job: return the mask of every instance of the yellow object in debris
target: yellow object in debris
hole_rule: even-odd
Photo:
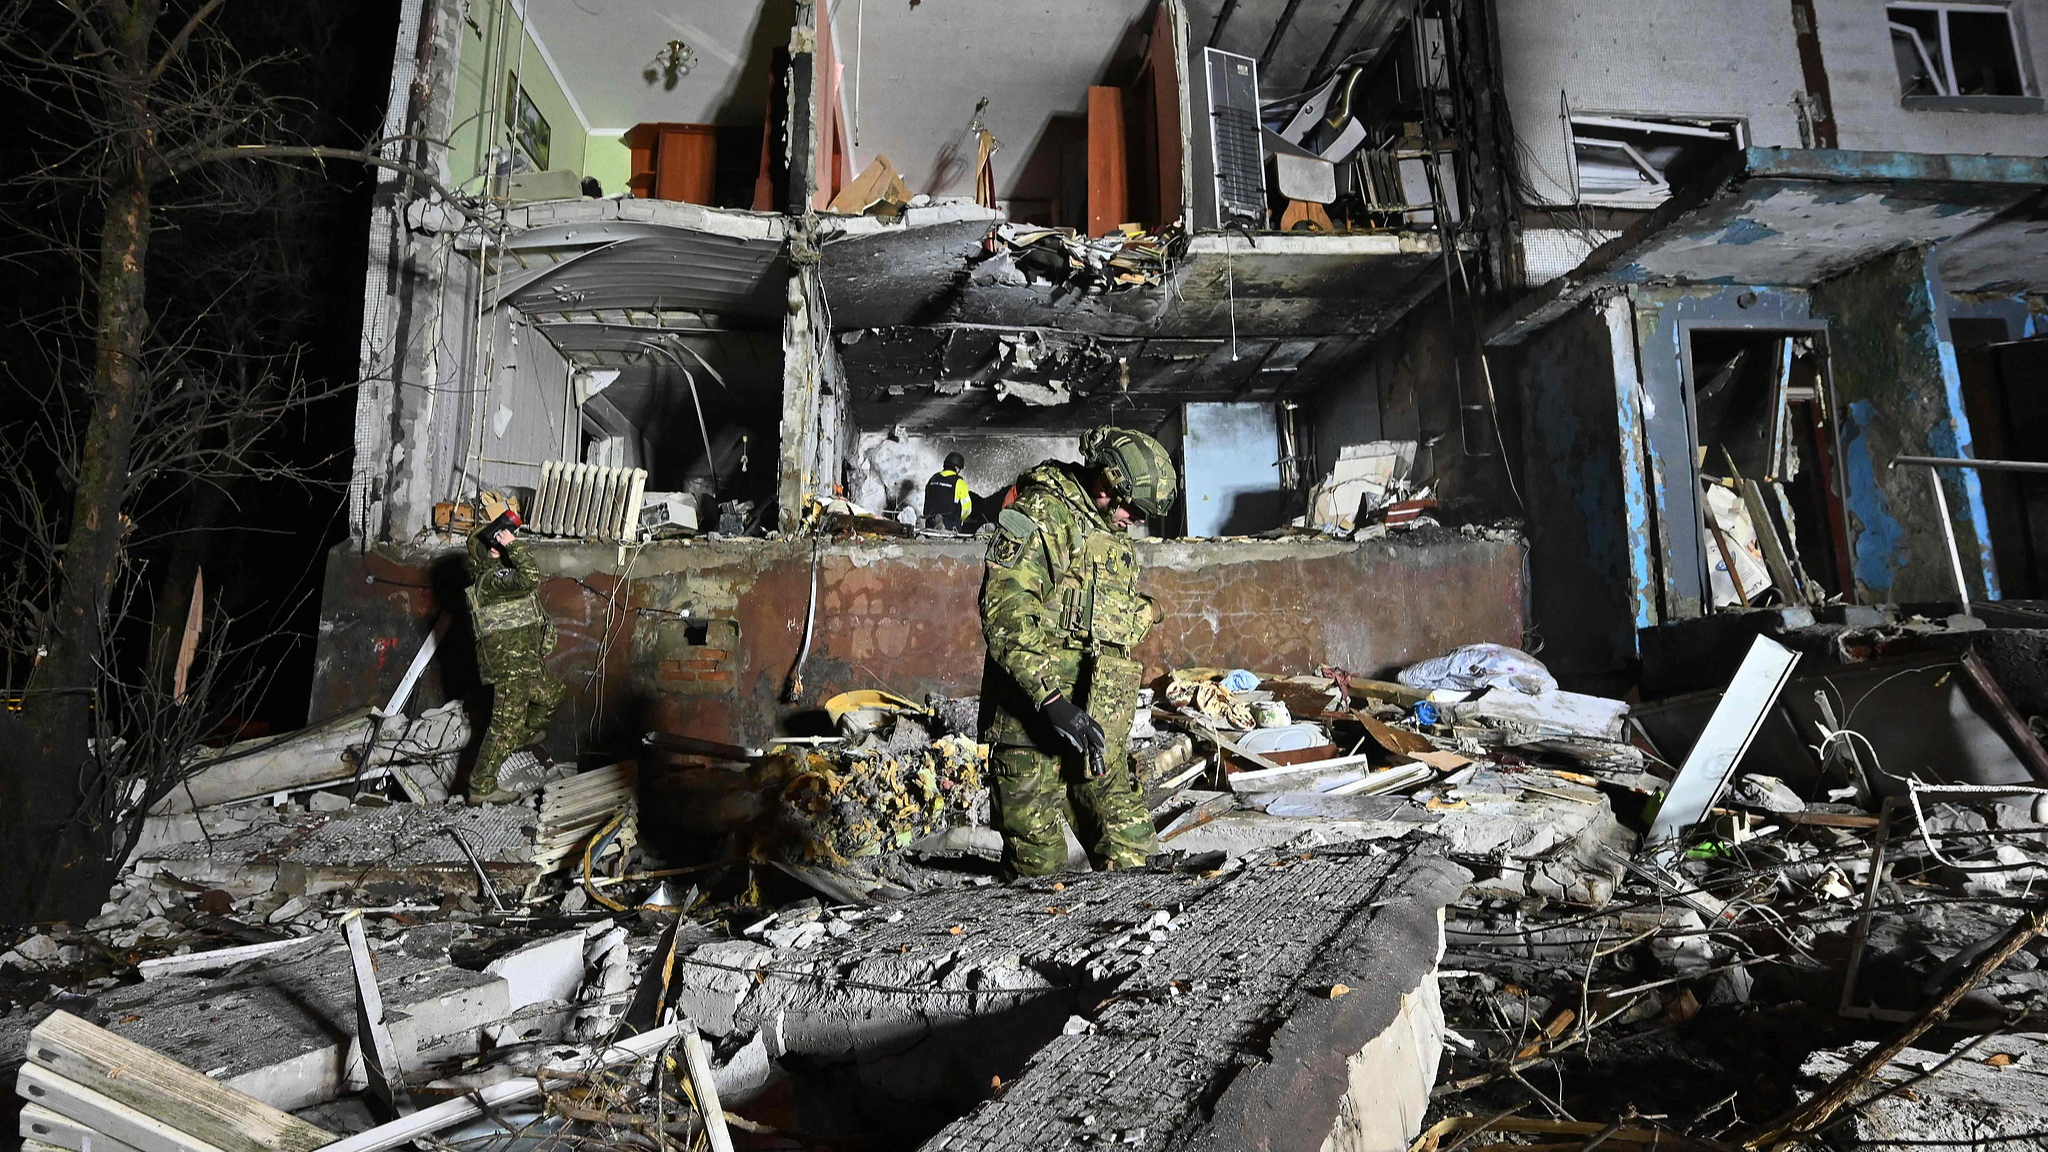
[[[520,512],[519,503],[515,496],[495,490],[482,490],[478,495],[476,503],[480,516],[480,522],[487,524],[508,510]]]
[[[841,693],[826,701],[825,709],[835,725],[849,712],[866,708],[882,708],[894,711],[925,711],[922,707],[907,699],[882,690],[865,689]]]

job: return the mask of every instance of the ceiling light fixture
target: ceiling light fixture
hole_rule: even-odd
[[[696,53],[688,44],[680,40],[671,40],[658,51],[652,60],[643,70],[643,77],[650,84],[659,80],[665,89],[674,89],[681,77],[688,74],[696,63]]]

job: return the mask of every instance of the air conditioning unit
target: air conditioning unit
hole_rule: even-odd
[[[541,479],[528,522],[529,531],[542,535],[591,538],[608,541],[630,541],[636,537],[647,470],[550,461],[542,465]]]
[[[1257,62],[1250,58],[1207,47],[1205,61],[1212,161],[1216,184],[1217,228],[1237,223],[1263,229],[1268,214],[1258,93]]]

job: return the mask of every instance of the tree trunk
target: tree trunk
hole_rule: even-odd
[[[9,772],[9,790],[18,793],[6,807],[11,829],[0,870],[19,878],[0,910],[0,919],[63,918],[95,912],[105,892],[88,888],[81,872],[101,873],[79,857],[105,838],[87,829],[66,830],[79,816],[80,782],[95,771],[87,751],[105,641],[106,608],[118,575],[124,530],[122,512],[138,412],[146,381],[143,343],[148,327],[144,293],[150,222],[150,188],[138,178],[110,188],[95,285],[98,304],[93,410],[86,429],[62,567],[63,579],[46,654],[32,674],[23,713],[38,752],[29,779]]]
[[[152,0],[107,4],[100,9],[113,53],[103,64],[100,94],[114,127],[106,144],[106,195],[94,281],[96,305],[93,406],[80,453],[57,598],[45,654],[30,677],[23,713],[31,747],[20,768],[0,774],[0,898],[0,920],[88,918],[105,898],[108,829],[80,806],[100,768],[88,750],[106,646],[106,612],[119,575],[125,526],[122,514],[139,411],[148,379],[144,347],[150,327],[145,295],[154,166],[149,114],[149,51],[159,6]]]

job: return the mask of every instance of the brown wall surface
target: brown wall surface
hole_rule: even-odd
[[[804,629],[811,571],[810,546],[785,540],[647,545],[637,552],[547,541],[534,543],[546,580],[541,593],[562,634],[549,665],[571,688],[547,743],[557,758],[580,753],[630,754],[642,733],[655,729],[758,745],[839,691],[882,687],[917,700],[929,692],[958,696],[978,693],[984,656],[976,607],[983,550],[974,542],[826,542],[819,551],[817,621],[799,700],[784,700]],[[1161,600],[1168,617],[1139,649],[1150,676],[1187,666],[1248,667],[1261,672],[1307,672],[1320,661],[1372,674],[1472,641],[1521,644],[1524,622],[1522,544],[1435,530],[1371,543],[1164,541],[1141,544],[1146,590]],[[411,713],[457,695],[481,704],[460,591],[467,579],[459,552],[400,559],[380,551],[359,555],[344,544],[330,554],[312,710],[316,718],[387,700],[437,616],[448,615],[442,643],[409,707]]]

